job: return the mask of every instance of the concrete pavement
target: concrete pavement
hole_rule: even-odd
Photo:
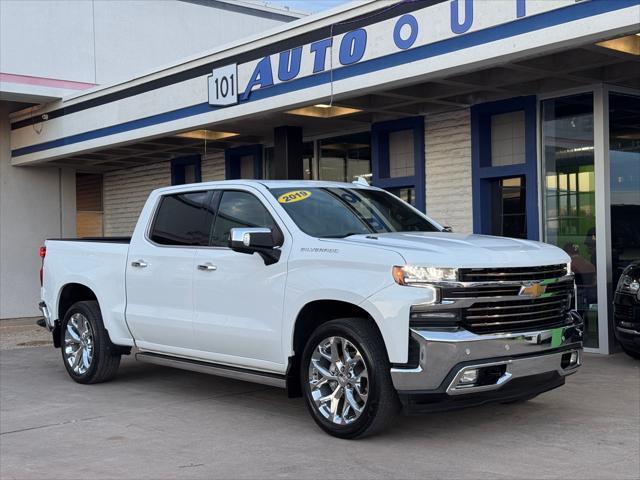
[[[569,379],[566,386],[521,405],[501,405],[416,417],[399,417],[394,428],[386,434],[359,441],[341,441],[327,436],[315,426],[300,399],[289,400],[281,390],[236,381],[138,363],[125,356],[116,381],[88,387],[71,382],[61,363],[60,352],[49,346],[0,351],[0,475],[1,479],[78,478],[160,479],[169,478],[502,478],[523,478],[639,479],[640,475],[640,363],[620,354],[609,357],[585,355],[583,370]]]

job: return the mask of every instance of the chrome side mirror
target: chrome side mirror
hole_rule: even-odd
[[[274,240],[273,233],[270,228],[255,227],[257,228],[232,228],[230,231],[229,247],[236,252],[249,254],[258,253],[263,259],[266,265],[271,265],[279,260],[281,252],[277,247]]]

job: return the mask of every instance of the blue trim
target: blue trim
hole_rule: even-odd
[[[228,180],[241,178],[240,161],[241,157],[250,155],[254,157],[253,175],[255,179],[261,179],[263,174],[262,169],[262,156],[263,148],[261,144],[256,144],[228,149],[225,150],[225,178]]]
[[[338,81],[429,58],[436,57],[472,47],[566,23],[640,4],[640,0],[618,0],[614,2],[606,0],[591,0],[537,15],[516,20],[512,22],[470,33],[370,60],[342,67],[333,71],[333,80]],[[40,151],[90,140],[214,111],[220,107],[213,107],[206,103],[200,104],[111,126],[13,150],[12,158]],[[330,72],[324,72],[253,91],[246,100],[241,98],[241,102],[254,101],[272,97],[328,83],[331,79]]]
[[[192,155],[183,157],[175,158],[171,160],[171,185],[181,185],[186,183],[185,170],[185,166],[193,165],[195,172],[195,182],[198,183],[202,181],[201,176],[201,155]]]
[[[472,182],[473,216],[474,233],[491,234],[491,184],[493,180],[508,177],[525,176],[527,227],[528,239],[539,240],[538,203],[537,161],[536,133],[537,129],[536,96],[528,96],[476,105],[471,108],[472,160]],[[525,163],[517,165],[491,167],[491,116],[515,111],[525,111]]]
[[[415,188],[415,207],[424,212],[426,207],[425,194],[425,145],[424,141],[425,121],[423,116],[419,116],[396,120],[376,123],[372,125],[371,134],[372,169],[373,185],[386,189],[405,188]],[[390,177],[389,138],[389,133],[412,129],[414,145],[414,175],[403,177]]]

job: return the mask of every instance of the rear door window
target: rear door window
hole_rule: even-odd
[[[199,191],[163,196],[160,202],[151,232],[150,239],[154,242],[161,245],[192,246],[208,246],[209,236],[213,222],[214,215],[209,201],[211,192],[207,191]]]

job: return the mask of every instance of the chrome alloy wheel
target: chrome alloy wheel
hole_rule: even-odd
[[[335,424],[340,425],[350,424],[358,419],[365,408],[369,391],[368,371],[362,355],[353,343],[342,337],[335,336],[326,338],[319,343],[311,357],[308,375],[308,380],[312,397],[317,409],[323,417]]]
[[[82,313],[74,313],[68,321],[65,332],[64,347],[65,358],[68,365],[76,375],[81,375],[85,374],[91,365],[93,357],[93,349],[94,337],[92,328],[88,319]]]

